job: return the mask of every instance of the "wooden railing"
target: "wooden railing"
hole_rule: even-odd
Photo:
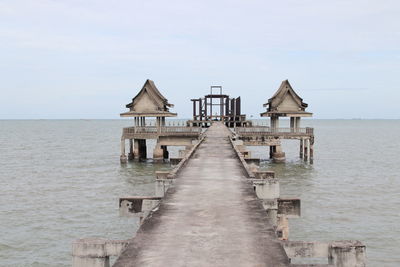
[[[309,127],[303,128],[272,128],[268,126],[256,126],[254,127],[237,127],[235,128],[235,132],[240,135],[272,135],[276,134],[277,135],[281,134],[306,135],[313,135],[314,133],[314,129]]]
[[[201,128],[195,127],[173,126],[167,126],[156,128],[158,127],[152,126],[148,126],[144,127],[131,127],[123,128],[123,134],[125,135],[140,134],[163,134],[168,135],[177,134],[188,135],[186,134],[194,135],[198,134],[199,136],[201,133]]]

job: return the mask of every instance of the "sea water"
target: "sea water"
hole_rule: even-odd
[[[130,195],[153,195],[155,191],[155,171],[170,169],[169,164],[146,162],[130,162],[124,166],[119,163],[121,129],[132,125],[132,120],[2,120],[0,124],[0,266],[71,266],[71,243],[76,239],[87,237],[100,237],[112,239],[127,239],[133,237],[138,226],[138,219],[118,217],[118,197]],[[367,246],[368,266],[400,266],[400,120],[305,120],[303,126],[315,127],[314,164],[310,165],[299,159],[299,141],[284,141],[283,146],[287,159],[285,164],[275,164],[268,160],[269,151],[267,147],[249,147],[253,156],[265,159],[262,163],[263,168],[274,170],[280,181],[282,197],[299,197],[302,202],[302,218],[290,219],[290,239],[307,241],[360,240]],[[179,146],[169,149],[171,158],[178,156]],[[148,143],[148,155],[152,154],[154,142]]]

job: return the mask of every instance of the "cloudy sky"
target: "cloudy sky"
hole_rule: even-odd
[[[0,119],[61,118],[118,118],[119,113],[125,111],[124,105],[136,94],[147,78],[154,80],[159,89],[175,106],[174,110],[182,118],[190,117],[191,107],[190,98],[196,98],[208,93],[210,85],[222,85],[226,94],[243,97],[243,112],[258,117],[263,110],[262,104],[276,91],[282,80],[287,79],[309,105],[316,118],[400,118],[400,2],[396,0],[332,0],[234,1],[170,1],[36,0],[0,0]]]

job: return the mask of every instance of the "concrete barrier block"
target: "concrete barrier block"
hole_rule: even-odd
[[[110,263],[109,256],[119,256],[128,244],[128,240],[119,240],[111,241],[106,239],[100,238],[86,238],[82,239],[78,239],[72,243],[72,267],[109,267]]]
[[[158,179],[167,179],[167,178],[170,173],[170,171],[155,171],[156,177]]]
[[[329,252],[328,263],[336,267],[365,267],[366,265],[365,246],[360,241],[354,240],[346,240],[342,241],[335,241],[330,244],[329,248]]]
[[[175,179],[170,179],[169,177],[166,179],[156,179],[155,190],[155,195],[158,197],[164,197],[165,194],[172,184],[174,183]]]
[[[253,179],[253,184],[257,197],[261,199],[274,199],[279,198],[280,194],[280,187],[278,179],[270,178],[268,179]]]
[[[246,163],[249,164],[254,164],[258,166],[260,165],[260,158],[245,158]]]
[[[162,197],[156,196],[132,196],[130,197],[121,197],[119,200],[119,206],[120,216],[130,216],[134,215],[138,216],[143,217],[143,213],[151,211],[152,209],[158,205]]]
[[[278,215],[286,215],[288,219],[289,218],[297,218],[301,216],[301,200],[297,198],[285,199],[280,198],[279,200],[278,198]]]
[[[172,165],[176,165],[180,163],[182,159],[183,158],[180,157],[176,158],[170,158],[170,162]]]
[[[129,243],[129,241],[127,240],[108,240],[106,243],[106,248],[105,246],[106,252],[106,254],[109,256],[119,256]]]
[[[273,171],[256,171],[255,173],[254,171],[255,178],[261,179],[274,178],[275,178],[275,172]]]
[[[82,238],[84,239],[79,239],[73,242],[72,245],[72,255],[74,256],[87,257],[95,257],[93,258],[99,257],[105,257],[107,256],[106,251],[106,245],[107,239],[99,238]]]
[[[278,211],[278,199],[263,199],[263,201],[262,201],[264,209],[268,211],[269,210],[274,210]]]
[[[179,156],[180,158],[184,158],[185,156],[189,151],[185,149],[186,150],[179,150]]]
[[[282,243],[286,253],[287,254],[289,258],[328,258],[329,244],[330,243],[318,242],[296,241],[284,241]]]

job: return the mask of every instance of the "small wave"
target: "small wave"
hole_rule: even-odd
[[[14,250],[15,248],[15,247],[2,243],[0,243],[0,251],[7,250]]]

